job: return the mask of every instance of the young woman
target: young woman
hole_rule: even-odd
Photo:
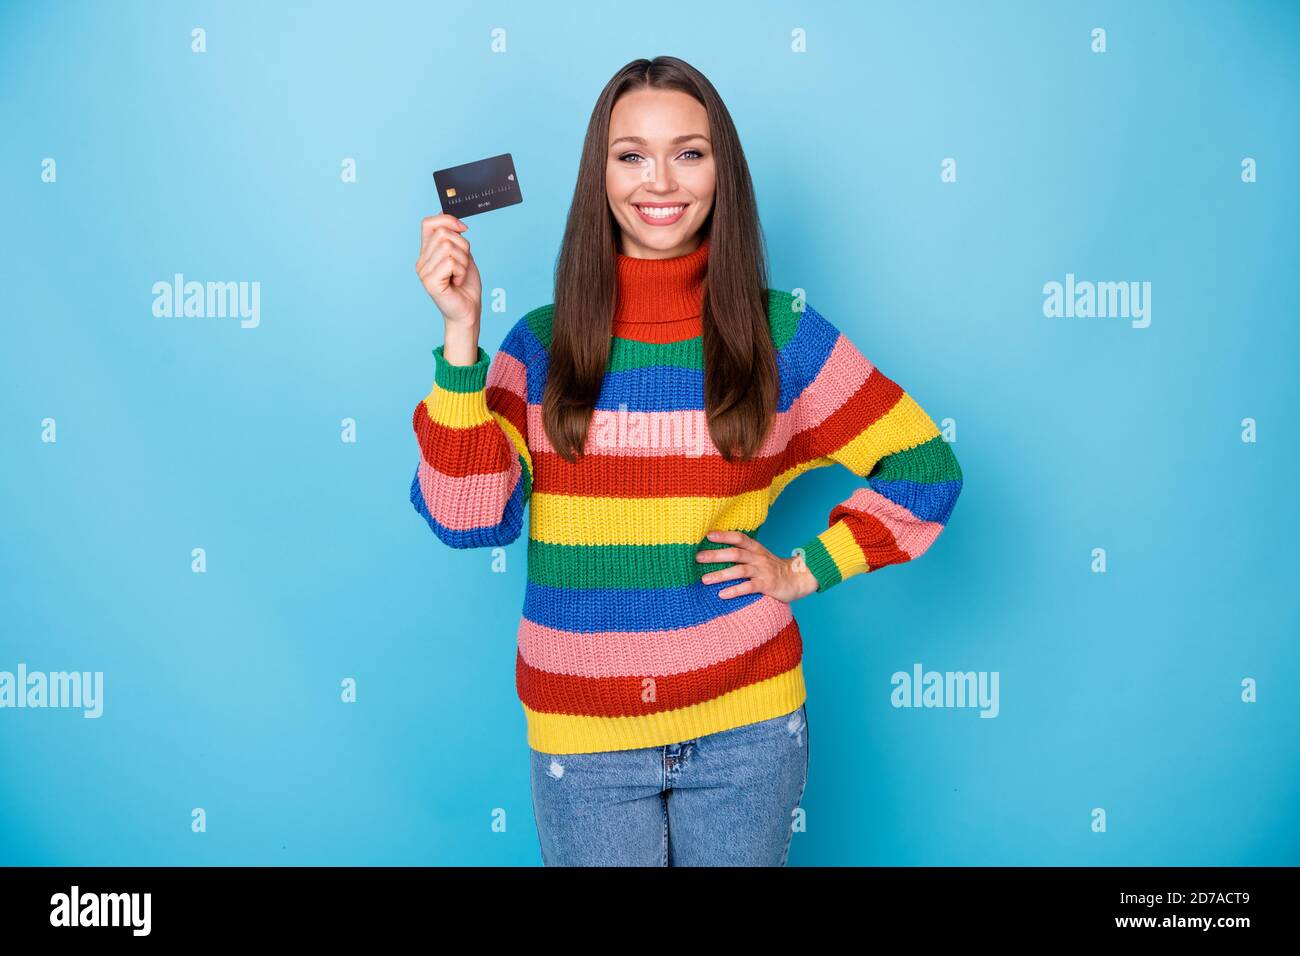
[[[922,408],[801,297],[767,287],[765,255],[749,171],[730,115],[707,78],[678,58],[630,62],[605,86],[590,121],[556,272],[554,301],[519,318],[493,359],[479,344],[482,285],[461,220],[444,214],[424,219],[417,272],[445,321],[445,344],[435,349],[434,386],[413,412],[421,458],[409,494],[437,537],[454,548],[502,546],[519,538],[525,504],[530,510],[525,598],[517,645],[516,684],[528,727],[533,805],[545,865],[785,865],[807,777],[809,744],[801,637],[789,603],[853,576],[913,559],[929,548],[948,520],[963,481],[954,455]],[[776,497],[798,474],[837,462],[864,479],[862,487],[830,511],[828,526],[785,559],[754,538]]]

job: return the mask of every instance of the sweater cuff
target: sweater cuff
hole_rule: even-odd
[[[490,364],[490,356],[480,344],[476,361],[473,365],[463,366],[452,365],[444,356],[444,346],[439,346],[432,350],[436,362],[434,382],[441,389],[454,392],[470,392],[481,391],[485,388],[486,380]]]
[[[802,547],[805,565],[818,581],[817,593],[826,591],[846,578],[867,570],[862,552],[848,528],[840,521],[832,525],[820,534],[806,542]]]

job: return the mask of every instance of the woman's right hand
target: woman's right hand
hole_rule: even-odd
[[[449,333],[453,328],[461,332],[478,326],[481,316],[482,283],[468,241],[462,233],[469,228],[457,217],[445,213],[424,218],[422,222],[422,242],[416,270],[426,290],[447,323]]]

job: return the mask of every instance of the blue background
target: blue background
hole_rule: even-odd
[[[525,579],[525,541],[510,546],[507,573],[492,573],[490,552],[455,552],[438,543],[407,500],[418,454],[410,414],[430,388],[442,324],[414,273],[421,217],[437,211],[431,170],[511,151],[526,202],[470,222],[485,287],[506,289],[508,310],[483,317],[489,351],[524,311],[551,301],[551,278],[588,116],[601,86],[628,59],[671,52],[708,74],[734,114],[756,183],[776,288],[797,288],[936,419],[954,418],[965,486],[949,527],[926,556],[801,601],[812,765],[791,864],[1300,864],[1300,747],[1295,478],[1297,213],[1298,6],[1292,3],[712,4],[324,4],[6,4],[0,17],[2,234],[0,669],[104,671],[105,716],[89,721],[73,710],[0,710],[0,864],[538,864],[523,717],[513,686],[514,639]],[[246,330],[230,319],[155,319],[151,286],[179,272],[199,281],[260,281],[262,326]],[[1000,672],[1001,711],[892,709],[890,675],[913,666]],[[1152,282],[1152,321],[1044,318],[1042,285],[1077,278]],[[782,554],[806,539],[858,482],[844,468],[803,476],[778,503],[761,539]],[[190,573],[191,548],[207,549],[208,573]],[[789,52],[792,28],[807,29],[808,53]],[[1090,573],[1092,548],[1107,549],[1108,573]],[[1244,677],[1259,681],[1258,704],[1239,700]],[[339,702],[343,678],[358,680],[358,703]],[[57,444],[39,441],[43,418],[58,420]],[[1258,443],[1240,441],[1242,418],[1258,420]],[[958,182],[939,182],[944,157],[958,160]],[[1258,160],[1258,183],[1240,181],[1244,156]],[[340,421],[357,420],[358,443],[340,442]],[[207,810],[207,833],[191,833],[191,808]],[[43,158],[57,159],[57,184],[40,182]],[[207,29],[207,53],[190,52],[194,26]],[[1090,52],[1095,26],[1107,29],[1108,53]],[[490,52],[492,28],[507,30],[507,53]],[[356,158],[358,182],[340,182],[343,158]],[[1106,809],[1107,833],[1090,831],[1092,808]]]

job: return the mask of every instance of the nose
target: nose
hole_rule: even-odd
[[[671,166],[667,163],[661,163],[651,157],[641,174],[642,183],[649,191],[657,193],[670,193],[675,191],[676,187],[671,175]],[[662,176],[659,170],[663,171]]]

